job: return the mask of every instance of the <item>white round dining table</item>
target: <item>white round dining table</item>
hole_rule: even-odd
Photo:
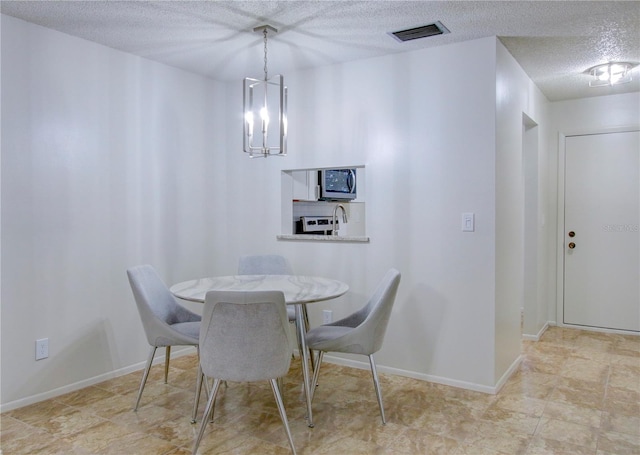
[[[236,275],[232,276],[209,277],[181,282],[171,286],[170,290],[174,296],[184,300],[204,303],[206,293],[213,290],[224,291],[255,291],[278,290],[283,292],[285,301],[288,305],[295,305],[296,323],[296,330],[301,350],[303,377],[303,386],[306,398],[308,427],[314,427],[313,421],[311,403],[309,363],[309,354],[306,343],[306,329],[303,317],[302,305],[336,298],[346,293],[349,289],[348,285],[340,281],[323,277],[296,275]]]
[[[190,301],[204,302],[206,293],[212,290],[235,291],[254,291],[277,290],[284,292],[285,302],[290,305],[297,304],[306,304],[336,298],[346,293],[349,289],[348,285],[340,281],[323,277],[296,275],[235,275],[231,276],[210,277],[186,281],[171,286],[170,291],[178,298]]]

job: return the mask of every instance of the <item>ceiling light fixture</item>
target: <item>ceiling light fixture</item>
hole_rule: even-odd
[[[589,83],[589,87],[611,86],[631,82],[632,79],[631,74],[632,64],[627,62],[611,62],[592,67],[588,71],[593,78]]]
[[[244,119],[243,150],[251,157],[285,156],[287,139],[287,88],[284,84],[283,75],[276,75],[269,79],[267,64],[267,35],[269,31],[277,33],[277,29],[266,24],[253,29],[254,32],[262,32],[264,37],[264,80],[249,78],[243,79],[243,101]],[[254,134],[254,127],[257,128],[257,134]],[[277,123],[271,120],[276,118],[277,113]]]

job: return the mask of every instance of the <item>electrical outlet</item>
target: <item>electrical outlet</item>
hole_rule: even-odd
[[[332,310],[323,310],[323,324],[328,324],[332,322]]]
[[[42,339],[36,340],[36,348],[35,359],[38,360],[44,359],[48,358],[49,354],[49,343],[48,338],[46,338]]]

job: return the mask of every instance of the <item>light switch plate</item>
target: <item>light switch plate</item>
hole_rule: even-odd
[[[462,231],[465,232],[474,232],[475,228],[475,218],[474,213],[470,212],[467,212],[462,214]]]

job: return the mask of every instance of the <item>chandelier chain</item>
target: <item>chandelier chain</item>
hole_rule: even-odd
[[[266,27],[263,31],[264,37],[264,67],[265,81],[269,80],[268,79],[267,60],[267,30]]]

